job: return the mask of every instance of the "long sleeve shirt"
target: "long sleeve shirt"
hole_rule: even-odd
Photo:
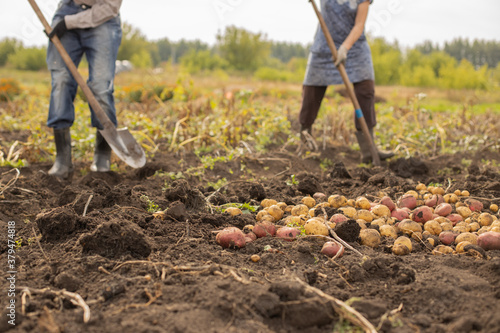
[[[122,0],[74,0],[75,3],[79,5],[86,5],[92,8],[90,8],[77,14],[65,16],[65,22],[68,29],[79,29],[92,28],[100,25],[112,18],[116,17],[119,13],[122,2]]]

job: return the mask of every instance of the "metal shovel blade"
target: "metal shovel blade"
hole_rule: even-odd
[[[134,168],[142,168],[146,163],[146,156],[141,146],[137,142],[127,128],[122,128],[118,129],[111,127],[99,131],[117,156],[127,164]]]

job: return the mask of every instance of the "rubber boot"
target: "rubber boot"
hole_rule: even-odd
[[[98,129],[96,133],[95,149],[93,162],[90,168],[91,171],[96,172],[106,172],[110,171],[111,148],[102,135]]]
[[[70,128],[65,128],[63,129],[55,129],[53,130],[56,147],[56,158],[54,164],[48,172],[49,175],[57,177],[65,180],[69,180],[72,178],[74,170],[72,165],[71,146],[71,141]]]
[[[370,145],[368,141],[365,137],[362,131],[357,131],[356,136],[360,147],[361,155],[361,163],[367,164],[372,162],[372,158],[371,154]],[[380,159],[382,161],[394,156],[394,152],[390,151],[380,151],[377,147],[377,151]],[[374,139],[373,128],[369,130],[373,142],[375,142]]]

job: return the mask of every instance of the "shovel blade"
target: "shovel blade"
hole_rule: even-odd
[[[144,166],[146,162],[146,157],[144,152],[141,146],[137,142],[127,128],[115,129],[117,128],[105,128],[107,129],[100,130],[100,132],[112,149],[116,155],[128,165],[134,168],[140,168]]]

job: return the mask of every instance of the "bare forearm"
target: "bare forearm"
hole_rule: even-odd
[[[348,49],[350,49],[363,33],[368,13],[369,2],[367,1],[360,4],[357,11],[355,23],[349,34],[343,43],[344,46]]]

